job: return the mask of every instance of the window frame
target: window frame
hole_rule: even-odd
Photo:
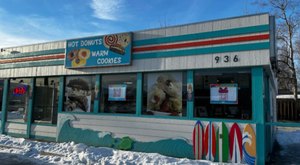
[[[62,105],[61,109],[58,109],[58,113],[72,113],[77,114],[75,113],[82,114],[91,114],[95,113],[94,107],[95,101],[96,95],[96,89],[95,87],[97,79],[96,81],[96,79],[98,74],[73,74],[71,75],[63,75],[63,80],[64,78],[63,85],[63,89],[60,94],[59,96],[63,97],[62,98]],[[91,85],[92,89],[91,88],[92,93],[94,93],[94,103],[90,105],[90,111],[88,112],[65,111],[66,93],[67,78],[70,77],[87,77],[89,76],[94,77],[94,81],[92,82],[93,84]],[[91,103],[92,101],[92,96],[91,97]],[[92,90],[93,88],[94,90],[93,92]],[[61,77],[60,75],[59,77]],[[94,111],[91,111],[92,110]]]
[[[210,116],[201,117],[196,116],[195,112],[196,110],[196,106],[197,105],[193,104],[193,119],[198,119],[206,121],[216,121],[233,122],[231,121],[238,122],[246,123],[252,122],[254,118],[253,113],[252,99],[253,95],[252,90],[252,73],[251,68],[238,68],[238,71],[236,71],[229,69],[223,69],[225,70],[217,69],[210,70],[206,69],[198,70],[194,70],[193,80],[194,90],[194,97],[193,101],[195,104],[196,100],[195,98],[196,96],[196,82],[195,84],[196,78],[196,73],[200,74],[202,76],[210,76],[217,75],[221,76],[224,74],[248,74],[249,76],[249,90],[251,94],[250,97],[251,101],[250,105],[252,106],[249,108],[251,116],[249,119],[243,119],[242,116],[242,114],[240,118],[225,118],[223,117],[219,118],[213,117],[215,116],[209,117]],[[207,109],[208,112],[211,109]],[[239,82],[235,82],[238,84],[239,84]]]
[[[136,107],[137,102],[139,99],[137,98],[138,84],[137,86],[138,77],[138,73],[140,72],[130,72],[126,73],[122,73],[104,74],[100,74],[101,78],[100,82],[99,89],[100,94],[99,101],[100,106],[97,114],[110,115],[114,115],[119,116],[117,115],[124,116],[122,115],[129,116],[133,116],[137,114],[139,110]],[[135,77],[135,92],[134,94],[135,98],[134,105],[135,103],[134,109],[135,107],[135,113],[119,113],[105,112],[105,104],[103,99],[105,99],[104,93],[103,88],[104,90],[103,83],[103,77],[108,76],[116,76],[119,75],[134,75]],[[108,86],[107,89],[108,91]],[[108,93],[107,94],[108,96]]]
[[[182,119],[184,120],[189,119],[188,110],[188,106],[187,91],[188,77],[188,73],[186,73],[190,70],[166,70],[162,71],[158,71],[142,72],[142,86],[141,93],[142,91],[141,105],[141,115],[142,117],[153,118],[161,118],[178,119]],[[180,116],[156,115],[152,114],[154,115],[143,114],[145,108],[144,103],[144,94],[145,80],[145,76],[146,74],[163,73],[177,73],[175,72],[180,73],[178,72],[182,73],[182,95],[182,102],[181,100],[182,106],[182,111],[186,110],[185,111],[185,115]],[[148,99],[147,97],[148,93],[146,96],[146,100]],[[146,88],[146,92],[147,94],[147,90]],[[148,89],[148,84],[147,87]]]
[[[57,75],[58,76],[39,76],[34,78],[35,83],[33,84],[35,85],[34,88],[34,97],[32,105],[32,123],[38,125],[57,125],[58,120],[59,106],[59,102],[61,95],[60,87],[60,83],[63,83],[59,81],[61,76]],[[37,79],[41,79],[39,78],[44,78],[42,79],[49,78],[57,78],[58,80],[59,85],[56,88],[58,89],[57,96],[57,111],[55,117],[56,115],[56,119],[53,119],[54,116],[53,115],[51,121],[42,121],[38,120],[37,123],[34,118],[35,111],[34,110],[36,103],[36,93]],[[53,123],[53,120],[57,122]]]
[[[20,123],[24,124],[28,123],[28,115],[29,111],[31,111],[29,104],[30,104],[30,99],[31,101],[33,93],[33,88],[35,88],[31,86],[35,84],[33,83],[32,85],[32,80],[34,80],[34,77],[17,77],[13,78],[8,78],[8,84],[9,82],[8,88],[8,92],[6,97],[7,101],[6,106],[6,115],[5,117],[7,122],[16,123]],[[10,106],[10,91],[12,86],[11,81],[12,80],[18,80],[16,79],[20,79],[19,83],[17,84],[19,85],[23,79],[28,79],[29,81],[28,86],[30,87],[27,92],[28,92],[28,98],[26,98],[24,99],[28,101],[24,101],[24,111],[22,119],[21,118],[16,120],[13,119],[9,119],[8,116],[10,114],[8,114]],[[17,120],[24,120],[23,122]]]

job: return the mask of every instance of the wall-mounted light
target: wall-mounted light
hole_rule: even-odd
[[[21,52],[18,51],[11,51],[10,54],[17,54]]]
[[[3,52],[7,51],[11,53],[9,54],[17,54],[22,52],[13,50],[12,51],[2,48],[1,47],[0,51]]]

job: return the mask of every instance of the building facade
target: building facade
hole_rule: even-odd
[[[159,153],[164,155],[194,159],[205,159],[218,162],[241,162],[251,164],[264,164],[272,149],[273,135],[273,128],[265,124],[275,118],[277,85],[273,69],[276,65],[275,42],[275,24],[274,17],[264,14],[246,16],[156,29],[82,38],[6,48],[1,49],[0,66],[2,105],[1,132],[12,136],[61,142],[70,141],[92,145],[134,151]]]

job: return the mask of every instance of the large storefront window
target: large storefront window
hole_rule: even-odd
[[[101,96],[101,112],[112,113],[120,113],[135,114],[136,112],[136,74],[122,74],[120,75],[103,75],[101,85],[102,85]]]
[[[95,76],[69,76],[67,77],[66,78],[65,88],[64,105],[64,111],[75,112],[93,112],[95,93]]]
[[[144,74],[143,95],[143,109],[142,114],[147,115],[172,116],[186,116],[186,97],[187,93],[186,80],[186,76],[185,72],[163,72],[159,73],[150,73]]]
[[[206,73],[196,72],[194,82],[195,90],[194,94],[195,98],[194,103],[195,108],[194,111],[194,116],[197,117],[220,118],[249,119],[251,119],[252,115],[251,84],[251,76],[250,72],[248,73]]]
[[[57,122],[58,99],[59,93],[59,77],[46,77],[44,78],[36,78],[35,87],[35,92],[33,114],[33,119],[35,123],[49,123],[56,124]]]
[[[21,122],[26,122],[27,120],[28,106],[30,94],[31,87],[30,84],[31,79],[27,78],[20,78],[16,79],[10,79],[10,84],[8,96],[7,113],[7,119],[8,121]]]

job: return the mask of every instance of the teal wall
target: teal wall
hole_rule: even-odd
[[[101,75],[96,75],[95,79],[96,79],[95,85],[95,89],[97,92],[95,94],[94,105],[93,112],[95,113],[99,113],[100,107],[100,100],[101,100],[100,98],[101,94],[100,96],[101,79]],[[62,96],[63,98],[63,95]]]
[[[35,82],[35,78],[31,78],[31,81],[29,85],[30,86],[29,93],[28,107],[27,110],[27,121],[26,121],[27,123],[26,138],[30,138],[31,129],[32,119],[33,108],[34,98]]]
[[[143,74],[141,73],[137,73],[137,81],[136,85],[137,83],[136,92],[136,114],[137,116],[141,116],[142,106],[143,98],[142,94],[143,90]]]
[[[254,67],[253,66],[251,76],[252,74],[252,106],[253,120],[255,121],[256,125],[256,135],[257,139],[256,143],[257,164],[265,164],[266,158],[266,151],[265,153],[266,147],[266,141],[265,136],[266,138],[265,129],[265,120],[264,99],[264,74],[263,67]]]
[[[7,104],[7,100],[9,89],[9,79],[5,79],[4,82],[3,90],[2,103],[2,108],[1,106],[2,110],[1,123],[1,134],[4,134],[5,132],[6,119],[7,109],[6,110]]]
[[[60,76],[59,89],[59,95],[58,110],[58,114],[60,111],[61,113],[64,107],[64,92],[65,84],[65,80],[64,76]]]
[[[193,118],[194,110],[194,91],[192,94],[192,100],[188,100],[187,103],[187,116],[190,120],[191,119]],[[194,72],[193,70],[189,70],[188,72],[187,70],[187,84],[194,84]],[[193,87],[193,92],[194,90],[194,85]]]

